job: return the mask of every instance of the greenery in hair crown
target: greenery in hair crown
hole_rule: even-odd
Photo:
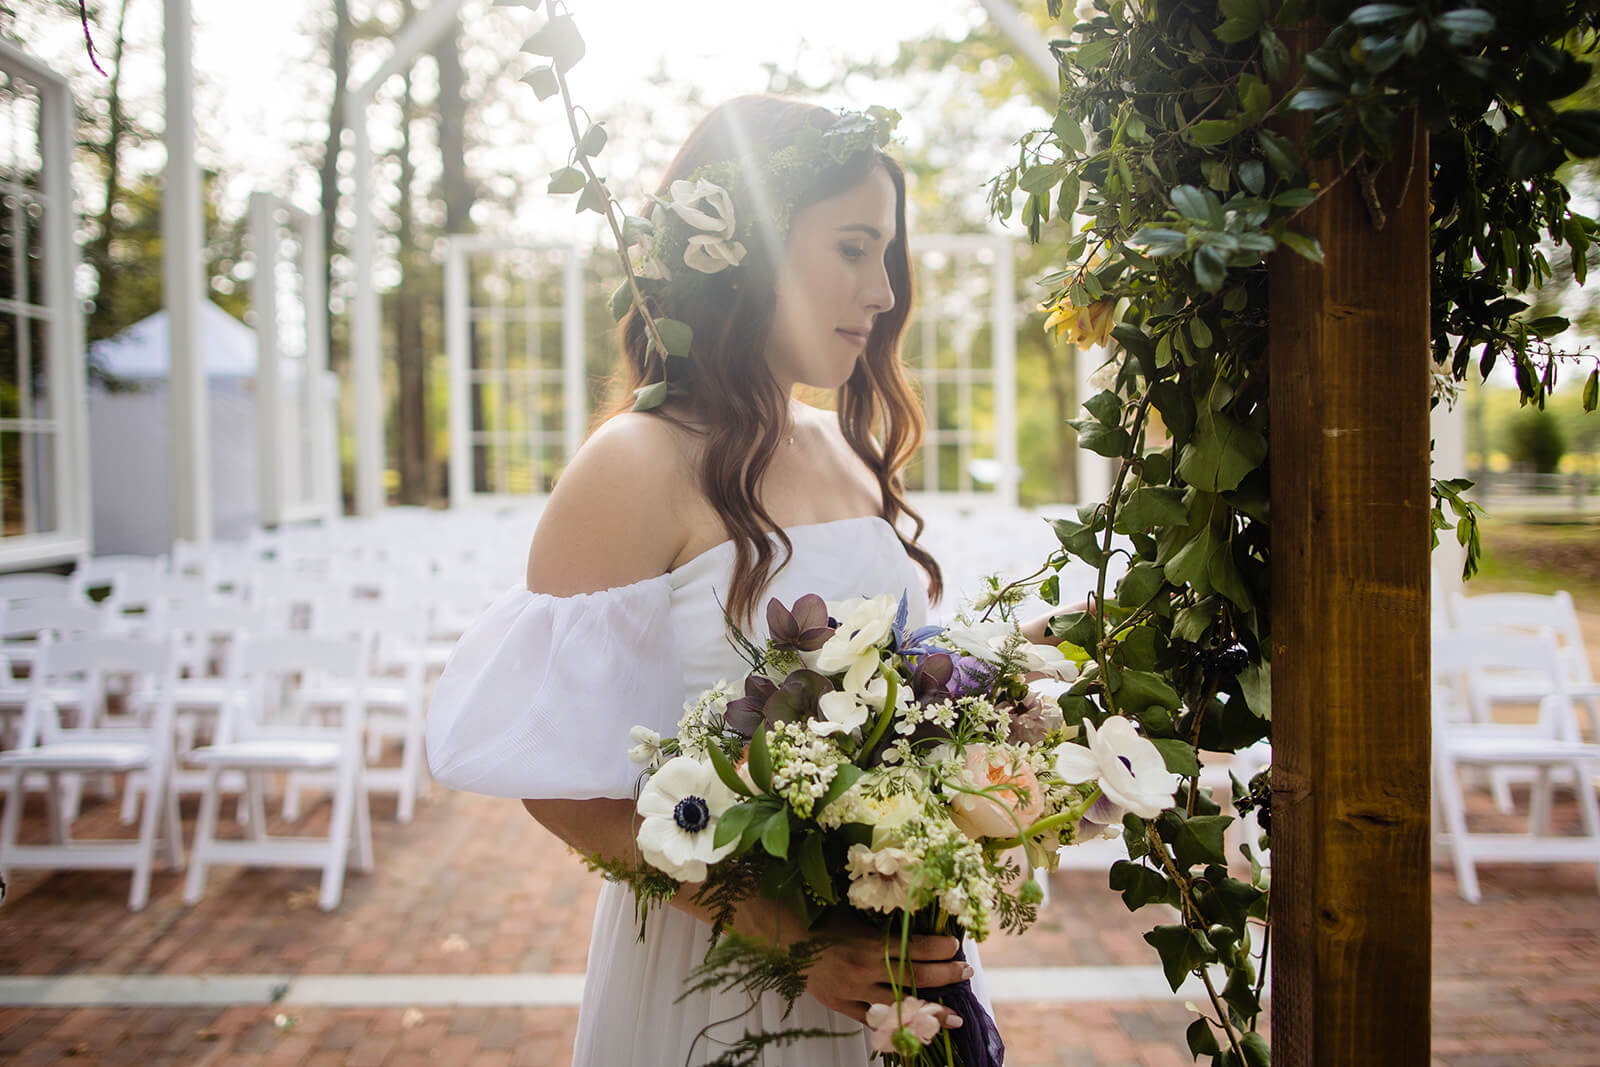
[[[577,211],[594,211],[604,217],[613,236],[625,280],[611,296],[611,311],[620,322],[630,306],[638,310],[651,352],[663,357],[663,379],[635,389],[634,411],[656,408],[667,399],[673,359],[686,360],[692,350],[692,327],[664,315],[712,277],[738,269],[758,228],[770,228],[779,238],[786,237],[794,204],[807,185],[829,166],[844,163],[861,152],[885,148],[900,115],[879,106],[836,114],[830,124],[807,123],[792,144],[771,153],[707,164],[669,188],[667,197],[656,197],[647,218],[627,215],[593,164],[609,140],[603,123],[594,121],[573,102],[566,74],[586,53],[585,43],[563,0],[494,0],[498,4],[548,9],[549,19],[525,41],[522,51],[548,61],[530,70],[522,79],[540,100],[559,95],[574,145],[567,163],[550,174],[549,193],[578,194]]]
[[[844,164],[861,153],[886,148],[900,116],[895,110],[874,106],[862,111],[840,111],[830,125],[807,124],[793,143],[772,152],[703,164],[686,178],[672,182],[665,196],[651,196],[652,206],[646,218],[629,218],[631,284],[626,279],[613,295],[612,308],[619,320],[630,306],[638,306],[642,314],[669,314],[702,298],[715,277],[725,288],[734,283],[749,251],[765,230],[769,246],[778,244],[787,236],[796,202],[816,177],[829,167]],[[693,334],[687,324],[671,318],[654,319],[668,359],[687,359]],[[634,410],[656,407],[667,397],[667,379],[676,378],[670,365],[663,381],[641,388]],[[661,349],[652,335],[650,350]]]

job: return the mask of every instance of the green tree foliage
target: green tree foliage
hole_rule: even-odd
[[[1513,463],[1530,466],[1537,474],[1555,474],[1568,448],[1568,441],[1560,423],[1552,414],[1530,406],[1522,409],[1510,420],[1506,428],[1506,452]]]

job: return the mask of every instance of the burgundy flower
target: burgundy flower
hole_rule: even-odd
[[[763,711],[769,698],[777,691],[777,686],[762,674],[750,673],[745,680],[745,695],[728,703],[724,712],[725,725],[747,739],[753,736],[757,725],[764,720]]]
[[[940,652],[922,657],[918,660],[912,678],[913,695],[920,701],[927,702],[946,699],[950,694],[949,685],[955,669],[953,658],[947,653]]]
[[[835,632],[824,600],[816,594],[806,594],[797,600],[792,609],[786,609],[776,597],[768,601],[767,612],[768,630],[774,649],[792,651],[817,651]]]

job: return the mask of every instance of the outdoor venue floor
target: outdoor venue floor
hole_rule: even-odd
[[[513,803],[435,789],[407,827],[394,823],[389,799],[374,801],[378,870],[349,878],[342,907],[327,915],[315,909],[316,871],[213,869],[205,898],[192,909],[181,905],[181,874],[157,873],[147,910],[128,913],[126,872],[17,872],[0,913],[0,992],[0,1053],[0,1062],[26,1064],[560,1065],[568,1062],[597,877]],[[1459,900],[1451,873],[1434,874],[1433,1062],[1441,1067],[1600,1064],[1600,904],[1592,867],[1480,867],[1485,900],[1475,907]],[[1012,1065],[1181,1065],[1191,1063],[1181,1037],[1191,1016],[1179,998],[1146,988],[1136,1000],[1105,1000],[1107,980],[1152,968],[1156,957],[1141,939],[1149,913],[1128,914],[1097,871],[1062,871],[1052,879],[1050,904],[1025,940],[996,935],[982,947],[985,965],[1014,991],[996,1007]],[[482,990],[493,976],[552,975],[532,982],[534,1004],[449,1004],[452,984]],[[116,825],[113,802],[94,801],[80,826],[84,837]],[[159,987],[170,1002],[116,1006],[116,976],[132,977],[137,1000]],[[37,829],[44,814],[32,797],[25,822]],[[270,986],[287,985],[282,1001],[272,1004]],[[305,817],[326,819],[326,802]],[[1570,800],[1557,818],[1574,819]],[[218,976],[206,984],[182,976]]]

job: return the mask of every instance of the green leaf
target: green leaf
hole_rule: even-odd
[[[825,793],[815,804],[814,812],[820,813],[852,787],[863,772],[861,768],[849,763],[841,763],[837,768],[834,778]]]
[[[1107,37],[1091,41],[1071,52],[1073,64],[1082,70],[1092,70],[1108,62],[1118,43],[1118,38]]]
[[[1118,646],[1123,665],[1128,669],[1142,671],[1153,671],[1166,644],[1164,636],[1152,626],[1140,625],[1124,632]]]
[[[1152,403],[1160,413],[1163,421],[1180,447],[1187,443],[1193,432],[1196,422],[1196,411],[1193,397],[1187,390],[1181,389],[1173,381],[1162,381],[1151,385],[1149,392]]]
[[[739,795],[748,797],[753,795],[749,787],[738,776],[735,768],[717,744],[707,746],[707,755],[718,776],[727,787]]]
[[[1183,491],[1177,487],[1147,486],[1135,490],[1117,513],[1115,530],[1120,533],[1144,532],[1159,526],[1187,525],[1189,520],[1187,510],[1183,502]]]
[[[655,233],[655,226],[649,219],[631,215],[624,215],[623,222],[623,239],[625,244],[630,246],[636,244]]]
[[[1239,167],[1239,179],[1244,188],[1253,195],[1260,195],[1265,187],[1265,166],[1261,161],[1252,159],[1241,163]]]
[[[1347,15],[1347,23],[1358,26],[1367,26],[1380,24],[1416,14],[1415,8],[1385,3],[1371,3],[1358,8]]]
[[[773,814],[767,821],[761,833],[761,845],[768,854],[777,859],[787,859],[788,846],[790,834],[789,819],[789,812],[786,806]]]
[[[1198,413],[1193,432],[1179,455],[1177,470],[1187,483],[1208,492],[1223,492],[1235,489],[1247,474],[1262,464],[1267,456],[1267,441],[1261,433],[1237,422],[1225,414],[1207,409]]]
[[[1600,401],[1600,369],[1591,372],[1586,381],[1582,391],[1582,410],[1587,413],[1595,411]]]
[[[1108,427],[1115,427],[1119,425],[1123,409],[1123,401],[1116,393],[1108,390],[1099,392],[1084,402],[1083,407],[1099,422]]]
[[[1055,607],[1059,602],[1059,574],[1052,574],[1040,584],[1039,597],[1046,603]]]
[[[1122,672],[1120,684],[1115,689],[1118,704],[1123,710],[1140,711],[1153,705],[1168,710],[1176,710],[1181,702],[1178,694],[1163,678],[1152,672],[1132,670]]]
[[[1444,13],[1434,20],[1434,26],[1453,35],[1466,38],[1480,37],[1492,33],[1495,27],[1495,19],[1489,12],[1474,8],[1458,8]]]
[[[1210,222],[1210,211],[1205,193],[1196,187],[1188,185],[1178,185],[1171,190],[1170,199],[1175,209],[1183,216],[1195,222],[1206,223]]]
[[[1132,609],[1143,604],[1157,593],[1165,581],[1162,567],[1155,563],[1143,562],[1130,567],[1117,586],[1116,600],[1119,606]]]
[[[1281,83],[1288,80],[1291,67],[1291,58],[1287,47],[1270,26],[1262,25],[1259,37],[1262,50],[1262,57],[1265,73],[1274,83]]]
[[[1187,777],[1198,774],[1200,769],[1197,753],[1193,746],[1179,738],[1154,738],[1150,741],[1161,753],[1167,768],[1170,772]]]
[[[1271,1067],[1271,1053],[1269,1041],[1258,1031],[1250,1031],[1241,1036],[1241,1044],[1245,1059],[1245,1067]]]
[[[532,88],[538,100],[543,101],[559,92],[559,84],[553,67],[547,66],[542,66],[533,69],[523,76],[521,80]]]
[[[1196,1061],[1201,1055],[1218,1056],[1221,1050],[1209,1021],[1204,1017],[1194,1019],[1187,1028],[1185,1037],[1189,1048]]]
[[[632,305],[632,290],[626,279],[612,291],[608,302],[614,321],[620,322]]]
[[[802,838],[800,850],[800,864],[801,870],[812,892],[823,902],[831,904],[837,902],[837,895],[834,890],[824,851],[823,837],[822,833],[810,833]]]
[[[1299,153],[1294,143],[1286,138],[1265,129],[1256,129],[1256,135],[1269,164],[1280,177],[1288,180],[1300,170]]]
[[[1283,234],[1281,239],[1283,243],[1288,245],[1293,251],[1312,262],[1321,265],[1324,261],[1324,254],[1318,239],[1310,235],[1287,229]]]
[[[668,318],[660,318],[655,320],[656,327],[663,344],[667,347],[667,355],[686,357],[690,355],[693,337],[692,327],[679,320]]]
[[[1248,39],[1257,33],[1259,24],[1256,20],[1230,17],[1224,20],[1213,33],[1217,39],[1224,43],[1234,43]]]
[[[753,818],[761,809],[757,804],[748,803],[738,805],[726,811],[718,822],[714,836],[714,847],[720,848],[741,838]]]
[[[1225,835],[1227,826],[1233,821],[1231,816],[1219,815],[1197,815],[1183,820],[1173,845],[1174,854],[1180,866],[1185,868],[1206,863],[1226,864]]]
[[[576,208],[577,212],[590,211],[604,215],[609,201],[609,195],[603,182],[599,178],[589,181],[584,187]]]
[[[589,126],[582,137],[578,142],[578,155],[600,155],[600,150],[605,149],[605,123],[598,122]]]
[[[1228,980],[1221,994],[1222,998],[1245,1019],[1253,1018],[1260,1013],[1261,1007],[1260,1003],[1254,992],[1246,972],[1240,968],[1230,971]]]
[[[585,55],[585,44],[571,15],[561,15],[552,18],[524,42],[523,50],[532,54],[550,57],[556,69],[563,73],[571,69]]]
[[[1182,925],[1160,925],[1145,934],[1144,939],[1156,949],[1162,961],[1163,972],[1173,992],[1177,992],[1189,973],[1204,962],[1205,956],[1201,941],[1195,933]]]
[[[1273,206],[1288,208],[1292,210],[1307,207],[1316,200],[1317,194],[1309,188],[1291,188],[1282,191],[1272,197],[1271,202]]]
[[[1069,420],[1068,424],[1078,431],[1078,446],[1102,456],[1113,458],[1122,456],[1130,443],[1130,439],[1126,431],[1118,427],[1108,427],[1095,420]]]
[[[634,390],[635,401],[630,409],[635,412],[652,410],[660,406],[665,400],[667,396],[667,384],[664,380]]]
[[[578,192],[584,189],[587,183],[587,176],[581,169],[568,166],[552,172],[547,188],[547,193],[554,194],[568,194]]]
[[[1140,863],[1118,860],[1111,866],[1109,874],[1109,887],[1114,891],[1120,892],[1124,903],[1129,911],[1134,911],[1147,904],[1168,902],[1176,897],[1176,893],[1165,876]]]
[[[763,793],[770,793],[772,788],[772,762],[766,738],[766,726],[763,722],[758,724],[751,740],[747,760],[747,765],[754,783]]]
[[[1196,280],[1206,292],[1215,293],[1221,289],[1226,279],[1226,263],[1224,257],[1214,249],[1207,247],[1201,247],[1194,257],[1194,272]]]
[[[1231,140],[1243,129],[1244,123],[1241,119],[1209,119],[1196,122],[1186,131],[1186,136],[1190,143],[1199,147],[1213,146]]]
[[[1324,110],[1342,104],[1346,96],[1333,90],[1318,88],[1305,88],[1300,90],[1289,100],[1287,105],[1290,110]]]
[[[1271,721],[1271,687],[1270,662],[1262,660],[1247,667],[1237,675],[1237,679],[1246,703],[1254,714],[1267,721]]]

